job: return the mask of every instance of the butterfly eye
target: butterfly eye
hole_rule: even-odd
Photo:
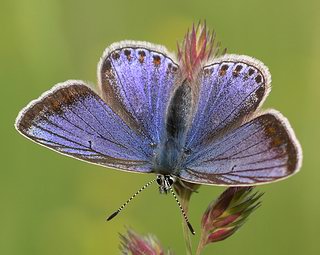
[[[172,186],[174,182],[173,178],[171,177],[169,177],[168,180],[170,186]]]
[[[160,176],[158,176],[156,180],[156,182],[160,185],[162,185],[162,181]]]

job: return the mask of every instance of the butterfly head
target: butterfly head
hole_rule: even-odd
[[[159,191],[162,195],[163,193],[167,194],[173,184],[175,183],[176,179],[176,178],[170,175],[157,175],[157,176],[156,180],[159,186]]]

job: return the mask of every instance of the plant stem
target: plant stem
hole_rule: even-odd
[[[181,204],[186,214],[188,214],[189,203],[192,193],[197,190],[200,186],[200,185],[190,183],[181,181],[180,182],[176,182],[174,187],[180,199]],[[185,219],[182,214],[182,224],[183,234],[185,242],[186,248],[186,255],[192,255],[192,247],[190,234],[190,230],[185,221]]]
[[[196,251],[196,255],[200,255],[202,250],[203,250],[203,248],[205,244],[203,238],[203,232],[201,232],[201,236],[200,237],[198,246]]]

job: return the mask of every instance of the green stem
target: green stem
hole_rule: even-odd
[[[202,230],[200,237],[198,246],[196,251],[196,255],[200,255],[202,250],[203,250],[204,245],[205,245],[203,237],[203,232]]]
[[[181,204],[186,214],[188,214],[188,212],[189,202],[193,191],[196,191],[199,187],[201,185],[198,185],[186,182],[181,181],[176,183],[174,187],[180,199]],[[192,247],[190,234],[190,230],[185,221],[185,219],[182,214],[182,224],[183,234],[185,242],[186,248],[186,255],[192,255]]]

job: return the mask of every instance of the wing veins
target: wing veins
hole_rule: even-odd
[[[225,153],[229,150],[233,148],[243,142],[241,141],[237,143],[228,148],[224,151],[217,155],[213,158],[209,159],[205,161],[202,162],[208,162],[213,161],[217,158]],[[222,143],[225,143],[227,141],[231,138],[232,138],[237,135],[236,131],[234,134],[228,137],[224,140],[221,141],[214,147],[218,147],[216,146]],[[199,155],[198,156],[195,160],[202,156],[204,154],[211,152],[211,150],[213,150],[214,149],[210,149],[207,151],[202,153],[202,155]],[[261,131],[262,130],[258,130],[253,133],[249,135],[244,139],[246,139]],[[250,125],[253,125],[253,123],[250,123]]]
[[[134,140],[136,139],[132,136],[132,134],[128,132],[128,131],[123,128],[121,123],[119,124],[118,120],[115,119],[113,115],[114,114],[110,114],[110,116],[117,124],[118,122],[118,126],[127,134]],[[133,147],[135,151],[137,151],[139,153],[144,152],[145,156],[149,156],[148,155],[144,148],[140,147],[142,146],[140,145],[137,147],[141,149],[141,151],[138,150],[134,147]],[[109,112],[109,109],[105,107],[107,106],[105,105],[101,102],[99,101],[101,100],[97,100],[100,105],[108,112]],[[144,132],[143,135],[145,136]]]
[[[242,103],[246,101],[251,95],[252,97],[252,93],[253,93],[259,89],[259,87],[254,90],[240,102],[228,116],[223,119],[217,127],[214,128],[217,130],[218,130],[218,129],[224,122],[226,120],[237,110],[240,105],[242,105]],[[202,135],[199,140],[203,140],[203,136],[205,135]],[[221,101],[220,105],[222,103]]]

